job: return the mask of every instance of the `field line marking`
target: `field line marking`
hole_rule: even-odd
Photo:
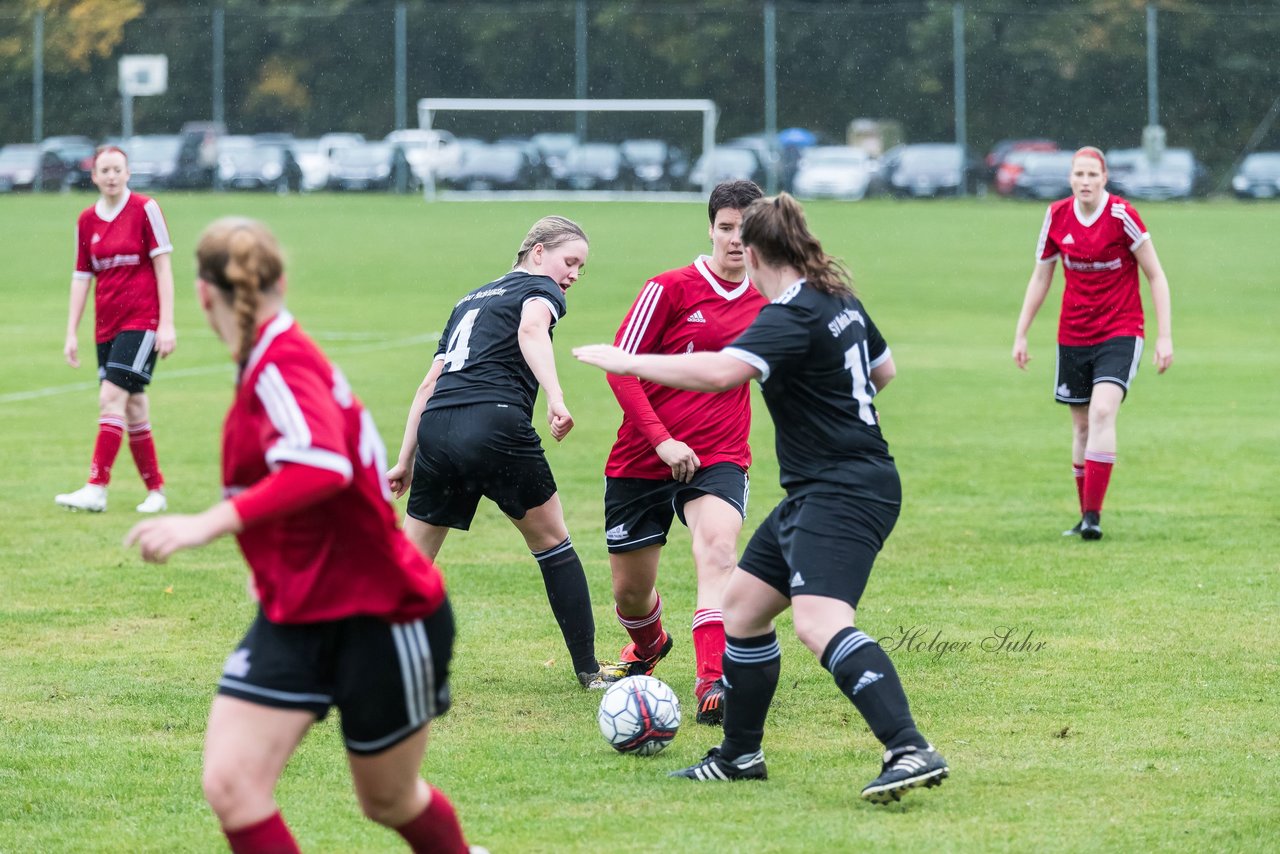
[[[376,352],[438,341],[440,332],[432,332],[408,337],[328,348],[327,352],[334,357],[346,354]],[[20,402],[71,393],[89,391],[97,387],[97,381],[84,381],[0,395],[0,405]],[[231,373],[234,367],[226,362],[215,365],[206,365],[168,371],[163,375],[165,379],[188,377],[226,372]]]

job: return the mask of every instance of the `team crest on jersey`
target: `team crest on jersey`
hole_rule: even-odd
[[[694,323],[706,323],[705,317],[700,310],[697,310],[687,318],[687,322]]]
[[[1061,243],[1064,245],[1073,245],[1075,242],[1074,238],[1071,234],[1067,234]]]
[[[91,239],[91,243],[95,243],[100,242],[101,238],[100,234],[95,233]]]

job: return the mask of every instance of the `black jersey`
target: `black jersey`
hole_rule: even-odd
[[[836,492],[854,497],[899,503],[901,492],[894,462],[879,428],[872,399],[876,391],[870,379],[870,370],[890,357],[889,348],[858,299],[850,294],[830,295],[807,286],[802,279],[765,307],[747,330],[724,351],[759,369],[763,395],[774,422],[781,484],[791,494],[802,491]]]
[[[445,363],[426,410],[478,403],[502,403],[519,406],[532,417],[538,384],[519,347],[518,331],[525,302],[539,300],[552,312],[552,328],[567,311],[564,294],[552,279],[518,269],[467,294],[455,305],[442,336],[434,359]]]

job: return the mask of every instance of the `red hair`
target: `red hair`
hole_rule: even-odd
[[[1093,146],[1086,146],[1077,150],[1073,156],[1073,160],[1081,156],[1090,157],[1096,159],[1100,162],[1103,172],[1107,171],[1105,158],[1101,150]]]
[[[125,151],[121,148],[115,145],[104,145],[98,147],[95,151],[92,164],[95,169],[97,162],[102,155],[109,153],[118,153],[125,158],[127,166],[128,157]]]

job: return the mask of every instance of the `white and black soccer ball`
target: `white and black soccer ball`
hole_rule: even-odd
[[[625,678],[611,685],[603,695],[598,712],[598,723],[603,736],[618,752],[652,756],[664,749],[675,737],[681,721],[681,713],[678,699],[670,687],[656,677],[642,675]]]

